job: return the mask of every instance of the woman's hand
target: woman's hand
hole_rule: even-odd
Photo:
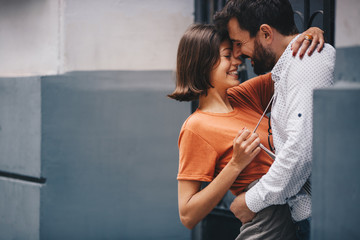
[[[324,31],[323,31],[319,28],[315,27],[311,27],[300,35],[293,43],[291,47],[293,52],[293,56],[296,56],[297,53],[300,48],[300,58],[302,58],[307,50],[308,50],[307,54],[310,56],[314,51],[317,45],[317,50],[319,53],[322,49],[324,45]],[[312,40],[308,40],[306,39],[306,35],[310,35],[314,38]]]
[[[230,163],[235,164],[241,168],[241,170],[247,166],[260,151],[261,150],[259,146],[260,144],[260,139],[257,133],[252,133],[247,129],[245,129],[240,131],[237,135],[234,140],[233,147],[233,155],[231,160]]]
[[[232,158],[229,162],[215,178],[203,189],[200,188],[201,184],[199,181],[183,180],[178,180],[178,193],[179,213],[181,222],[188,228],[191,229],[206,216],[210,213],[213,208],[218,204],[244,168],[245,168],[260,151],[260,140],[257,134],[251,134],[249,130],[245,129],[240,131],[234,140],[233,146],[234,150]]]

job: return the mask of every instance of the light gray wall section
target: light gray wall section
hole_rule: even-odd
[[[35,177],[40,177],[40,146],[41,132],[40,128],[41,122],[41,89],[39,77],[29,77],[25,78],[0,78],[0,171],[10,172]]]
[[[313,184],[313,204],[312,239],[322,240],[343,239],[360,239],[360,229],[358,225],[360,213],[360,187],[359,189],[360,176],[358,172],[359,166],[359,159],[360,133],[359,123],[360,115],[360,83],[347,83],[343,82],[338,84],[333,88],[314,91],[314,146],[312,182]]]
[[[32,240],[38,240],[39,238],[40,194],[40,185],[38,184],[29,183],[0,177],[0,239],[5,240],[23,239]]]
[[[177,205],[177,184],[176,177],[178,166],[178,156],[177,141],[180,128],[190,111],[190,103],[178,103],[165,97],[173,90],[173,72],[166,71],[127,72],[92,72],[72,73],[62,76],[46,77],[42,78],[42,151],[43,173],[47,180],[46,186],[41,190],[41,239],[190,239],[190,233],[179,221]]]
[[[90,70],[171,70],[175,69],[177,48],[179,40],[189,25],[193,23],[194,0],[144,0],[140,1],[108,0],[85,0],[81,1],[67,0],[0,0],[0,67],[0,77],[39,76],[61,74],[69,71]]]
[[[0,62],[1,66],[0,71],[0,76],[19,76],[40,75],[53,74],[57,73],[59,53],[59,18],[60,8],[59,3],[63,0],[0,0],[0,31],[1,35],[0,40]]]
[[[335,43],[337,48],[343,48],[347,47],[360,46],[360,32],[357,31],[360,20],[360,1],[356,0],[335,0],[336,5],[335,14],[336,12],[335,23],[335,28],[336,32],[335,39]]]
[[[63,0],[64,4],[62,27],[62,31],[64,58],[63,67],[65,71],[87,70],[175,70],[177,47],[181,37],[190,24],[194,22],[194,0],[147,0],[139,1],[89,0],[83,1]]]

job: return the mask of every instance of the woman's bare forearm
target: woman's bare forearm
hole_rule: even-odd
[[[184,192],[189,192],[188,189],[193,187],[189,186],[195,181],[179,181],[179,195],[185,197],[181,200],[179,196],[179,203],[180,218],[182,222],[187,228],[192,229],[199,222],[211,212],[214,208],[221,200],[224,196],[242,170],[241,168],[229,162],[225,167],[213,181],[203,189],[199,191],[192,195],[190,194],[188,195]],[[194,186],[193,191],[200,188],[200,184],[199,182]]]

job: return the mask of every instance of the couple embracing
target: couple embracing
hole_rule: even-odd
[[[215,25],[193,25],[186,32],[179,43],[176,74],[176,89],[168,96],[179,101],[199,100],[199,107],[184,123],[180,131],[179,147],[178,197],[180,218],[185,227],[192,228],[208,214],[217,205],[228,190],[237,196],[229,209],[243,222],[238,239],[310,239],[311,203],[310,179],[312,156],[312,95],[314,89],[332,85],[335,60],[335,51],[333,47],[324,43],[322,31],[316,28],[311,28],[299,35],[294,22],[293,10],[288,0],[229,0],[224,9],[215,14]],[[250,58],[255,72],[258,76],[239,85],[237,70],[241,60],[246,57]],[[202,190],[201,182],[211,182]],[[271,120],[264,114],[271,111]]]

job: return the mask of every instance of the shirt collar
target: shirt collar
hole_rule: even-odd
[[[271,72],[271,75],[274,82],[279,81],[281,77],[281,72],[282,74],[283,70],[288,62],[287,59],[292,56],[291,44],[301,35],[299,34],[295,37],[294,37],[288,45],[287,47],[273,68]]]

